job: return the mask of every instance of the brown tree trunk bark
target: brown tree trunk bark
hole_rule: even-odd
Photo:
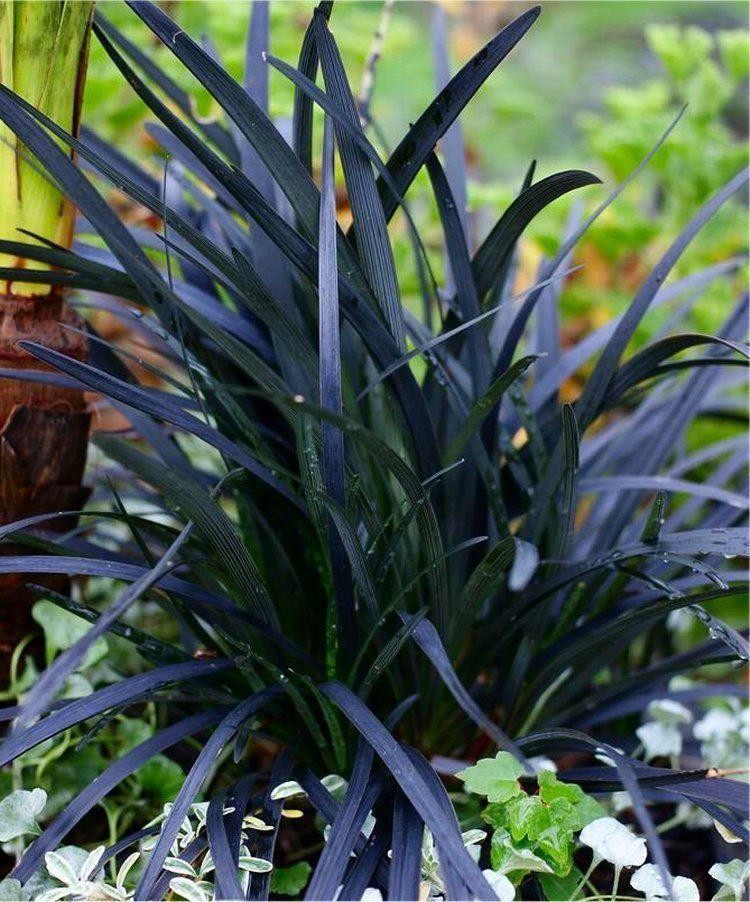
[[[83,391],[10,377],[0,379],[0,526],[38,514],[81,509],[89,496],[82,484],[90,420]],[[87,63],[93,1],[65,4],[55,0],[0,0],[0,81],[74,135],[78,131]],[[67,306],[62,291],[20,281],[0,281],[0,369],[21,371],[48,369],[20,346],[21,341],[33,341],[84,362],[88,359],[88,341],[79,331],[84,322]],[[26,158],[28,151],[4,124],[0,129],[0,172],[0,237],[17,241],[30,240],[19,228],[68,248],[72,244],[75,212],[72,204]],[[0,683],[6,683],[12,650],[27,633],[36,630],[30,612],[36,596],[25,587],[31,578],[22,573],[0,576]],[[47,521],[42,527],[57,532],[70,529],[77,522],[74,515]],[[2,266],[39,269],[45,266],[17,257],[3,257]],[[68,589],[65,576],[33,580],[60,591]],[[1,555],[23,553],[25,545],[0,543]]]
[[[83,392],[73,389],[8,378],[0,380],[0,525],[43,513],[80,509],[88,498],[89,490],[82,486],[90,421]],[[82,327],[82,321],[58,293],[25,297],[10,295],[0,296],[0,368],[23,370],[42,370],[47,368],[18,345],[23,340],[34,341],[84,362],[88,359],[88,343],[83,335],[64,326]],[[0,577],[0,682],[7,682],[10,656],[15,645],[35,627],[31,617],[31,609],[36,596],[25,587],[29,577],[19,573]],[[53,519],[45,526],[54,531],[64,531],[75,525],[76,517]],[[68,588],[65,576],[38,581],[59,592]],[[2,554],[22,554],[22,546],[2,545]]]

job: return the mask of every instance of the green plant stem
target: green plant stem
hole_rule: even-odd
[[[579,883],[575,888],[572,894],[571,893],[573,899],[582,890],[584,886],[588,884],[589,879],[601,860],[601,859],[593,855],[591,863],[587,871],[582,878]]]

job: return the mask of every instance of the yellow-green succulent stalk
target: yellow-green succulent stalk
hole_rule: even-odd
[[[93,2],[89,0],[0,0],[0,82],[10,88],[69,132],[75,133],[78,127],[86,68]],[[29,162],[15,134],[0,123],[0,171],[2,175],[2,190],[0,194],[0,238],[29,241],[17,230],[25,229],[68,248],[72,242],[75,210],[50,182]],[[47,294],[49,286],[15,283],[11,285],[0,283],[0,293],[19,295]],[[0,255],[0,266],[24,267],[27,261]],[[30,268],[40,268],[40,263],[28,263]]]

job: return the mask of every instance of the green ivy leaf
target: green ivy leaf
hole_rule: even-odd
[[[508,819],[511,834],[514,840],[518,841],[526,837],[533,842],[546,830],[550,828],[552,822],[548,808],[539,796],[523,796],[512,800],[508,804]]]
[[[509,876],[513,883],[518,883],[528,872],[553,873],[552,868],[540,857],[533,852],[531,848],[515,845],[509,831],[502,828],[494,832],[491,840],[490,853],[491,864],[493,869]]]
[[[308,862],[301,861],[288,867],[277,868],[272,872],[270,888],[271,893],[287,898],[295,897],[303,890],[307,883],[312,869]]]
[[[457,774],[458,778],[463,780],[467,791],[486,796],[489,802],[504,803],[524,792],[517,780],[524,772],[523,768],[514,756],[507,752],[501,751],[492,759],[482,759],[475,765]]]
[[[607,814],[597,801],[587,794],[576,784],[561,782],[553,772],[545,771],[539,774],[538,781],[542,800],[550,806],[553,819],[562,825],[563,823],[571,830],[576,832],[592,821]],[[571,806],[572,811],[558,802],[565,800]]]
[[[33,619],[41,626],[45,636],[46,654],[48,660],[52,660],[57,653],[70,647],[84,635],[88,632],[91,626],[87,621],[47,600],[42,599],[34,604],[32,611]],[[96,640],[88,651],[80,669],[91,666],[105,656],[108,650],[108,645],[105,638],[101,637]]]
[[[121,754],[129,751],[136,746],[149,739],[153,734],[153,729],[150,724],[140,719],[134,718],[124,718],[117,724],[117,737],[121,745]]]
[[[555,874],[543,874],[539,877],[546,899],[551,900],[556,900],[560,899],[571,900],[580,899],[585,893],[576,890],[583,877],[582,873],[577,867],[573,867],[567,876],[561,877]]]
[[[553,822],[550,827],[540,834],[537,840],[535,849],[550,865],[556,875],[563,877],[569,873],[572,866],[573,838],[571,832]]]
[[[39,835],[41,831],[36,819],[42,812],[48,799],[45,791],[36,787],[32,791],[22,790],[16,790],[0,802],[0,842],[7,842],[25,834]]]
[[[178,764],[162,754],[157,754],[136,771],[136,775],[144,791],[152,795],[161,803],[172,801],[181,788],[184,781],[184,772]]]

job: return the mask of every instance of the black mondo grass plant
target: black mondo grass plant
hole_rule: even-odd
[[[748,593],[736,560],[748,552],[744,437],[747,294],[740,298],[717,336],[679,332],[678,318],[635,353],[627,349],[650,307],[693,294],[728,270],[726,264],[670,282],[670,270],[716,211],[748,182],[743,171],[699,209],[645,280],[625,312],[572,347],[561,346],[557,301],[579,239],[628,184],[619,185],[586,221],[572,223],[555,257],[543,263],[535,284],[516,294],[515,248],[528,222],[557,198],[600,181],[587,171],[564,171],[536,180],[532,165],[517,196],[475,251],[468,246],[458,197],[462,168],[439,161],[456,117],[535,22],[538,7],[520,14],[456,73],[385,159],[368,136],[336,47],[334,4],[323,2],[314,12],[295,68],[269,54],[267,5],[254,4],[244,86],[230,78],[212,49],[192,40],[155,4],[128,4],[223,112],[216,120],[199,117],[190,96],[98,11],[94,34],[158,122],[150,131],[169,159],[160,178],[87,131],[76,140],[8,89],[0,88],[0,118],[80,211],[79,237],[72,251],[4,236],[0,249],[55,266],[22,277],[75,289],[83,304],[114,310],[158,356],[159,388],[138,384],[131,355],[90,332],[89,364],[28,344],[40,366],[26,376],[95,390],[128,416],[130,430],[93,438],[108,463],[80,530],[48,533],[50,514],[0,528],[17,550],[0,558],[0,572],[106,578],[113,589],[103,607],[46,591],[45,597],[91,623],[91,628],[47,667],[19,704],[2,712],[10,727],[0,749],[3,765],[79,724],[91,739],[108,719],[153,701],[160,715],[158,731],[112,763],[30,845],[11,875],[24,885],[109,792],[155,755],[181,748],[188,773],[166,816],[107,847],[96,866],[125,857],[148,836],[134,898],[164,898],[181,860],[189,871],[210,850],[215,897],[260,899],[284,893],[268,871],[241,862],[299,863],[312,843],[307,899],[360,899],[369,886],[391,899],[419,899],[425,826],[440,857],[440,891],[447,899],[497,898],[486,871],[487,851],[470,855],[449,793],[461,787],[451,774],[499,751],[514,793],[536,791],[538,756],[557,761],[559,781],[598,798],[623,789],[665,888],[673,884],[658,821],[678,802],[694,804],[746,844],[747,785],[704,767],[654,766],[638,755],[631,719],[655,697],[688,704],[718,692],[714,684],[676,689],[672,677],[710,665],[748,662],[747,637],[724,622],[720,610]],[[142,672],[70,701],[58,693],[97,639],[111,631],[132,643],[146,663]],[[448,275],[439,286],[407,202],[409,187],[425,169],[445,236]],[[420,278],[422,310],[403,305],[388,224],[403,218]],[[289,142],[266,112],[269,66],[281,72],[296,88]],[[121,220],[100,193],[111,185],[164,223],[159,235]],[[129,624],[128,611],[148,598],[176,625],[171,642]],[[676,648],[665,620],[684,608],[705,624],[705,637],[688,651]],[[715,424],[718,438],[696,452],[685,439],[696,422]],[[198,798],[206,799],[202,830],[175,846]],[[335,182],[340,170],[351,210],[348,230],[337,222]],[[583,369],[588,375],[574,403],[560,402],[562,383]],[[283,817],[285,797],[305,793],[303,818]],[[535,872],[520,871],[523,898],[540,898]],[[325,844],[316,841],[312,814],[329,827]],[[669,137],[673,122],[631,179]]]

